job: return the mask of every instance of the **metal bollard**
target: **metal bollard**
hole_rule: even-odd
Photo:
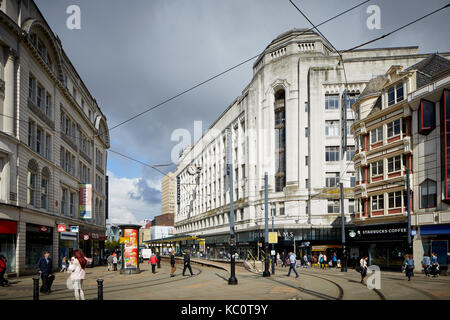
[[[33,278],[33,300],[39,300],[39,285],[40,277],[37,275],[36,274]]]
[[[98,300],[103,300],[103,281],[105,280],[101,279],[97,279],[98,287]]]

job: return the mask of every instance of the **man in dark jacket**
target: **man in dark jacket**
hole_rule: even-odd
[[[171,271],[170,276],[173,277],[175,276],[176,267],[175,264],[175,256],[173,252],[170,253],[170,257]]]
[[[161,263],[161,259],[159,251],[156,253],[157,263],[157,267],[158,269],[161,268],[160,261]]]
[[[191,276],[193,276],[192,267],[191,269],[190,260],[190,256],[188,252],[186,251],[184,255],[184,268],[182,274],[184,277],[186,269],[189,269]]]
[[[37,270],[38,272],[41,276],[42,282],[42,286],[40,290],[40,291],[48,294],[51,293],[51,288],[54,278],[52,264],[52,260],[50,257],[50,252],[46,250],[43,257],[41,257],[37,264]]]

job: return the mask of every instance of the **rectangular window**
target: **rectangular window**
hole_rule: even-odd
[[[372,177],[382,175],[383,173],[383,160],[380,160],[376,162],[370,164],[371,168]]]
[[[29,99],[33,101],[34,103],[35,99],[36,86],[36,82],[35,78],[30,75],[29,78]]]
[[[347,135],[351,136],[352,134],[351,130],[351,126],[354,124],[354,120],[346,120],[346,125]]]
[[[281,215],[285,215],[285,210],[284,203],[280,203],[279,208],[279,214]]]
[[[389,209],[397,208],[401,208],[402,191],[396,191],[398,192],[393,192],[388,194]]]
[[[352,93],[347,95],[349,100],[349,102],[347,106],[348,109],[352,109],[351,108],[355,101],[359,98],[359,94],[357,93]]]
[[[328,209],[328,213],[339,213],[339,200],[328,200],[328,206],[327,204]]]
[[[45,113],[48,117],[51,117],[52,107],[52,99],[50,95],[48,94],[46,94],[46,98]]]
[[[400,134],[401,124],[401,120],[399,119],[396,120],[387,124],[387,137],[389,138]]]
[[[309,135],[309,128],[307,127],[305,127],[305,137],[308,137]]]
[[[43,110],[44,108],[44,92],[45,92],[43,88],[39,85],[37,87],[37,98],[36,102],[38,107]]]
[[[305,188],[309,188],[309,179],[305,179]]]
[[[339,172],[335,172],[329,173],[327,171],[326,176],[326,187],[331,188],[337,187],[339,183]]]
[[[34,129],[35,125],[34,122],[30,121],[29,120],[28,127],[28,146],[34,150]]]
[[[399,155],[394,157],[388,158],[388,173],[399,171],[401,170],[401,156]]]
[[[370,131],[371,139],[371,143],[373,144],[375,143],[383,140],[383,126],[381,126],[377,128]]]
[[[41,181],[41,208],[46,209],[48,209],[48,180],[43,178]]]
[[[419,125],[419,133],[423,134],[427,134],[433,130],[436,126],[436,124],[435,103],[425,100],[421,99],[419,109],[418,115]]]
[[[339,146],[327,146],[325,152],[326,150],[326,155],[325,160],[328,162],[339,161]]]
[[[51,160],[51,136],[48,134],[46,134],[45,149],[45,157],[50,160]]]
[[[376,195],[371,197],[372,199],[371,204],[372,202],[372,211],[375,211],[384,209],[384,195],[382,194],[380,195]]]
[[[66,215],[66,210],[67,198],[66,200],[67,194],[66,196],[67,190],[63,188],[62,191],[61,208],[61,213],[62,215]]]
[[[339,136],[339,121],[337,120],[333,120],[331,121],[325,121],[325,135],[328,136]]]
[[[351,199],[349,199],[349,214],[353,214],[355,210],[355,200]]]
[[[352,161],[352,160],[355,155],[355,146],[347,146],[346,156],[346,160],[348,161]]]
[[[436,190],[436,182],[435,182],[431,180],[427,180],[421,184],[420,187],[420,208],[429,208],[436,207],[436,201],[437,197]]]
[[[43,133],[42,129],[38,127],[37,129],[36,142],[36,151],[37,153],[42,154],[43,152],[42,144],[43,142]]]
[[[350,187],[353,188],[356,186],[356,180],[355,173],[349,173],[351,174],[350,179]]]
[[[328,110],[335,110],[339,108],[339,94],[328,94],[326,95],[325,96],[325,109]]]
[[[29,205],[36,206],[35,191],[36,193],[36,173],[29,171],[28,172],[28,179],[27,183],[28,187],[27,198],[27,202]]]
[[[308,166],[309,164],[309,156],[305,156],[305,165]]]
[[[396,85],[396,102],[402,101],[404,98],[403,83],[400,83]]]
[[[70,196],[70,210],[69,212],[71,217],[75,217],[75,193],[72,193],[71,191]]]
[[[308,102],[305,102],[305,112],[308,112],[308,108],[309,110],[308,106]]]
[[[395,90],[393,86],[388,89],[388,106],[395,104]]]

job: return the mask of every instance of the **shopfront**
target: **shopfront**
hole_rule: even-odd
[[[450,224],[441,224],[439,225],[420,226],[419,231],[422,240],[423,252],[431,256],[432,252],[436,254],[438,258],[438,263],[442,266],[441,270],[448,270],[448,257],[447,255],[450,251],[449,245],[450,239]]]
[[[6,273],[15,272],[16,270],[16,252],[17,230],[17,222],[8,220],[0,220],[0,254],[6,257],[8,259]]]
[[[350,228],[346,230],[346,241],[350,255],[349,265],[352,266],[356,265],[361,257],[368,256],[369,261],[369,265],[376,265],[384,269],[397,270],[401,270],[404,261],[405,255],[408,251],[407,236],[407,223],[396,223],[394,224],[384,224],[360,226]]]
[[[43,255],[47,251],[53,254],[53,228],[48,226],[31,224],[27,223],[26,226],[26,240],[25,269],[30,270],[35,270],[37,262]]]
[[[60,268],[62,265],[62,260],[65,256],[66,259],[70,259],[73,255],[74,250],[76,250],[76,247],[77,233],[71,232],[59,232],[59,255],[58,264]]]

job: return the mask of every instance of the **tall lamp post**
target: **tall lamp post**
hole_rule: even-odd
[[[344,204],[344,191],[343,184],[341,181],[340,186],[340,193],[341,201],[340,200],[341,207],[341,225],[342,243],[343,251],[341,265],[341,272],[347,272],[347,258],[345,242],[345,225]]]
[[[276,255],[274,251],[274,245],[272,242],[272,252],[273,250],[272,259],[272,274],[275,275],[275,259]],[[272,208],[271,207],[272,224],[272,234],[274,231],[274,216]]]
[[[410,174],[409,169],[408,167],[406,171],[407,187],[407,205],[408,225],[408,248],[409,252],[407,253],[412,253],[412,248],[411,229],[411,223],[410,204]]]
[[[269,263],[268,242],[268,174],[266,171],[264,176],[265,182],[265,238],[264,242],[265,258],[265,269],[263,273],[263,277],[268,277],[270,276],[269,267]]]
[[[230,277],[228,280],[228,285],[237,285],[238,281],[235,275],[235,255],[234,257],[235,249],[235,245],[234,222],[233,189],[233,176],[232,153],[232,145],[231,128],[227,128],[227,172],[229,176],[230,194],[230,252],[231,256],[230,269]]]

